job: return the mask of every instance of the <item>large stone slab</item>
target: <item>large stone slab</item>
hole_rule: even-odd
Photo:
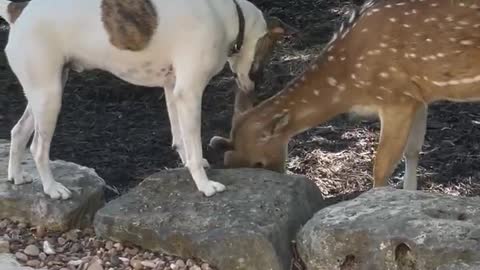
[[[54,176],[57,180],[73,191],[73,195],[71,199],[62,201],[51,199],[43,193],[43,189],[36,169],[31,154],[27,153],[24,161],[22,165],[26,173],[31,175],[34,180],[32,184],[18,185],[14,185],[10,182],[7,182],[7,174],[9,150],[9,143],[4,141],[0,141],[0,218],[8,218],[12,220],[28,223],[35,225],[44,225],[50,230],[58,230],[60,231],[87,226],[91,224],[95,212],[104,205],[104,189],[105,183],[92,169],[69,162],[59,160],[50,162]]]
[[[299,232],[297,242],[300,255],[310,270],[330,270],[334,269],[349,270],[404,270],[477,269],[480,258],[480,198],[455,197],[446,195],[414,191],[397,190],[390,188],[382,188],[369,191],[350,201],[343,202],[320,210]]]
[[[285,175],[263,170],[246,169],[226,170],[208,170],[209,177],[226,185],[228,190],[209,198],[205,197],[197,191],[187,170],[179,169],[158,173],[146,179],[138,186],[119,198],[109,203],[96,214],[94,225],[98,235],[116,241],[125,241],[153,250],[184,257],[198,257],[216,266],[221,270],[288,270],[291,258],[290,243],[299,227],[309,219],[322,205],[323,201],[317,187],[310,181],[302,177]]]

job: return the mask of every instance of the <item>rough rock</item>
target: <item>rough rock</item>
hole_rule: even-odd
[[[447,265],[442,266],[437,268],[436,270],[479,270],[480,268],[480,261],[476,262],[474,262],[468,263],[462,262],[454,263]]]
[[[7,174],[9,151],[9,143],[0,139],[0,218],[8,218],[12,220],[31,224],[44,226],[50,230],[67,230],[74,227],[83,227],[91,224],[95,212],[104,205],[104,181],[92,169],[72,163],[59,160],[50,162],[55,178],[73,191],[73,195],[71,199],[64,201],[50,199],[43,191],[34,162],[28,149],[22,164],[25,170],[25,173],[31,175],[34,180],[31,184],[17,185],[7,181]]]
[[[289,269],[291,254],[290,243],[299,227],[309,219],[323,204],[322,197],[314,183],[303,177],[286,175],[263,170],[247,169],[225,170],[208,170],[209,179],[221,182],[227,186],[227,191],[208,198],[198,192],[187,170],[179,169],[155,174],[124,195],[112,201],[96,213],[94,224],[96,233],[100,236],[111,240],[129,242],[151,250],[158,251],[183,257],[199,257],[219,269],[240,270],[276,270]]]
[[[347,270],[418,270],[479,269],[480,253],[480,198],[455,197],[447,195],[415,191],[396,190],[391,188],[382,188],[369,191],[350,201],[343,202],[320,210],[314,217],[305,224],[298,234],[297,241],[299,253],[309,270],[330,270],[334,269]]]
[[[16,260],[14,255],[6,253],[0,253],[0,262],[1,270],[34,270],[33,268],[29,267],[23,266]],[[39,270],[46,270],[46,268],[42,268]]]

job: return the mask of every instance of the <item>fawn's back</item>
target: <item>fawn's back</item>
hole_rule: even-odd
[[[315,69],[304,74],[307,81],[320,79],[341,90],[351,89],[347,95],[339,95],[335,101],[350,97],[363,104],[370,104],[373,98],[382,105],[414,99],[424,103],[440,100],[465,101],[480,100],[480,67],[480,7],[475,1],[461,0],[418,0],[402,1],[397,0],[371,2],[358,20],[352,20],[350,25],[340,30],[327,48],[318,74]]]

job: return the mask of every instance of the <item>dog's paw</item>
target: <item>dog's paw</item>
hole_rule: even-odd
[[[8,181],[10,181],[14,183],[16,185],[20,185],[27,184],[33,182],[33,177],[29,174],[27,174],[23,172],[15,174],[8,176]]]
[[[213,196],[215,193],[222,192],[227,189],[226,188],[223,184],[213,181],[208,181],[204,186],[200,187],[199,188],[199,189],[204,195],[208,197]]]
[[[47,187],[44,187],[44,192],[53,199],[58,200],[56,199],[61,199],[65,200],[70,198],[71,196],[71,191],[59,182],[53,182],[52,184]]]

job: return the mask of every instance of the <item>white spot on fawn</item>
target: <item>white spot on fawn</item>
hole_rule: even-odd
[[[386,72],[380,72],[379,75],[381,78],[389,78],[389,74]]]
[[[320,92],[319,90],[315,89],[314,88],[313,92],[315,96],[319,96]]]
[[[471,40],[463,40],[459,42],[461,43],[459,44],[464,45],[472,45],[475,43]]]
[[[328,77],[327,79],[327,83],[331,86],[336,86],[337,84],[337,83],[336,79],[332,77]]]

